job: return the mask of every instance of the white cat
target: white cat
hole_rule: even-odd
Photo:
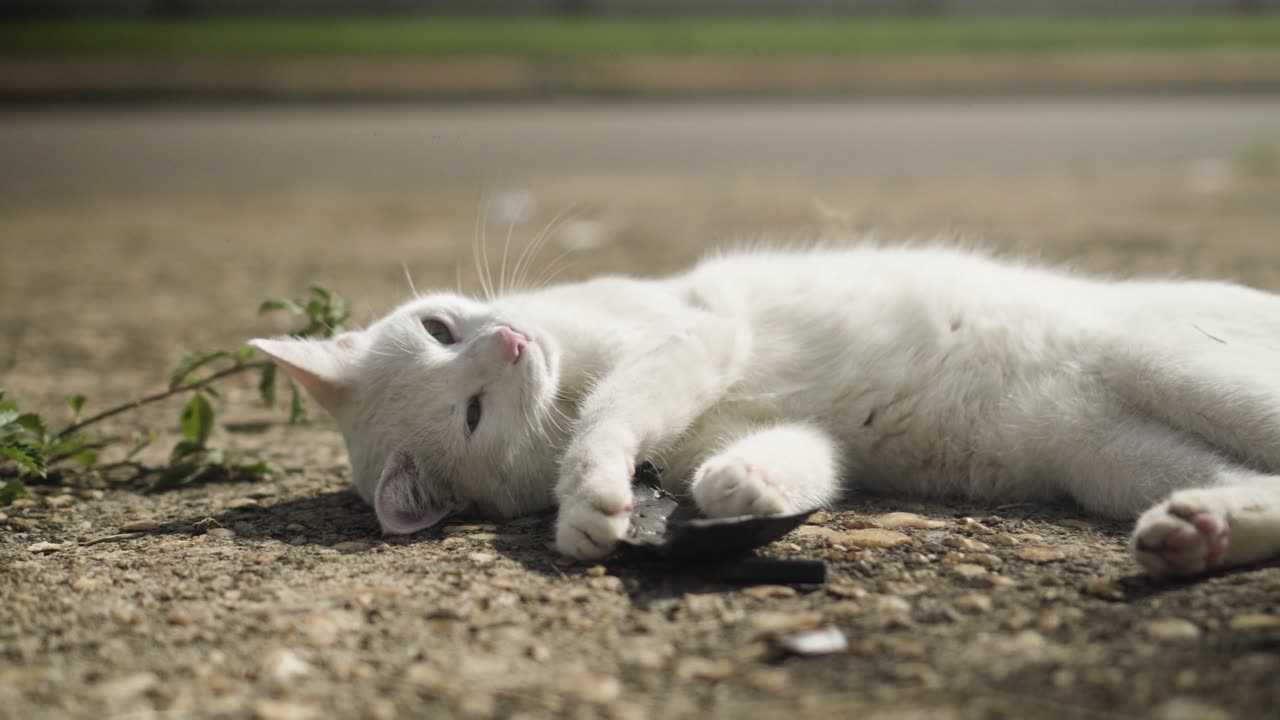
[[[485,302],[446,293],[417,296],[368,328],[327,341],[254,340],[335,416],[347,443],[357,489],[389,533],[413,533],[463,509],[509,517],[559,505],[555,545],[569,556],[590,560],[610,553],[627,531],[634,463],[648,458],[664,469],[664,482],[712,516],[790,512],[828,505],[842,493],[870,490],[1010,502],[1068,497],[1098,515],[1138,518],[1132,550],[1150,574],[1191,575],[1280,556],[1280,297],[1225,283],[1104,281],[1003,262],[955,249],[859,247],[850,249],[754,252],[706,260],[686,274],[657,281],[615,277],[504,295]]]

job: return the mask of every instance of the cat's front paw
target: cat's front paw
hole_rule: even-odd
[[[697,505],[702,512],[711,517],[732,517],[750,515],[766,515],[787,513],[795,510],[786,490],[762,467],[739,457],[728,455],[709,459],[695,474],[691,488],[691,492]]]
[[[630,488],[626,487],[624,492],[613,492],[596,489],[571,495],[561,502],[556,529],[556,549],[563,554],[579,560],[593,560],[605,557],[614,551],[628,529],[632,507]]]
[[[1221,566],[1228,550],[1230,538],[1230,516],[1220,488],[1177,492],[1139,517],[1132,537],[1131,548],[1138,562],[1148,574],[1159,577],[1171,575],[1185,577],[1203,574]]]

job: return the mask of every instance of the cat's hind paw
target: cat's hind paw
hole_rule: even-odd
[[[1138,562],[1148,574],[1159,577],[1172,576],[1188,577],[1203,574],[1221,566],[1228,549],[1230,538],[1230,518],[1224,504],[1214,497],[1214,490],[1189,490],[1176,493],[1167,500],[1146,511],[1138,520],[1132,537],[1131,548]]]
[[[732,517],[750,515],[767,515],[791,512],[794,508],[785,490],[764,469],[741,458],[720,456],[707,461],[695,474],[691,489],[695,502],[701,511],[711,517]]]

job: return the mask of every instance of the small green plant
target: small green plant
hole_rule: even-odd
[[[135,477],[151,477],[153,489],[165,489],[208,480],[261,478],[272,474],[268,465],[260,461],[247,462],[231,460],[225,451],[208,445],[215,418],[214,400],[219,396],[215,385],[230,377],[252,372],[259,373],[257,386],[264,405],[275,406],[279,381],[276,365],[268,360],[255,360],[252,347],[244,346],[228,350],[199,351],[184,357],[169,375],[167,389],[83,418],[87,397],[78,393],[66,399],[71,419],[63,428],[51,431],[44,415],[22,410],[0,390],[0,507],[28,494],[24,480],[34,476],[46,481],[60,481],[90,469],[102,472],[126,466],[136,471]],[[181,438],[171,450],[165,467],[148,467],[137,461],[138,454],[157,440],[157,431],[135,432],[128,436],[95,436],[86,430],[110,418],[161,401],[184,395],[188,397],[177,420]],[[350,312],[344,299],[321,285],[310,285],[308,296],[298,300],[270,299],[259,305],[259,315],[283,312],[298,316],[306,324],[292,334],[296,337],[331,337],[341,332]],[[301,393],[291,379],[283,379],[290,397],[288,411],[290,424],[305,421],[306,412]],[[99,463],[100,452],[109,447],[126,449],[123,457],[109,463]]]

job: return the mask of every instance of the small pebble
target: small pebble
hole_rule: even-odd
[[[992,543],[1003,546],[1012,546],[1019,545],[1020,541],[1012,535],[1005,533],[997,533],[989,537],[989,539]]]
[[[110,584],[110,580],[99,577],[83,577],[75,580],[70,585],[73,590],[82,592],[96,588],[105,584]]]
[[[582,673],[567,676],[561,679],[558,684],[561,691],[578,699],[583,702],[595,704],[607,703],[617,699],[621,694],[622,686],[618,679],[612,676]]]
[[[1105,600],[1114,601],[1124,600],[1126,596],[1124,591],[1121,587],[1114,579],[1105,577],[1092,580],[1085,586],[1085,593]]]
[[[899,597],[888,595],[877,597],[876,604],[876,608],[878,612],[885,614],[891,614],[906,615],[911,612],[911,603],[904,599]]]
[[[737,671],[734,663],[726,659],[710,659],[695,656],[682,658],[677,664],[675,670],[676,676],[681,679],[721,680],[731,676]]]
[[[1029,562],[1040,563],[1047,563],[1061,561],[1066,558],[1065,552],[1058,548],[1046,546],[1030,546],[1017,549],[1015,553],[1018,557]]]
[[[595,565],[588,568],[583,573],[589,577],[597,577],[604,576],[607,571],[604,565]]]
[[[1160,640],[1188,640],[1200,637],[1202,632],[1199,626],[1187,620],[1179,618],[1163,618],[1146,621],[1141,626],[1144,633],[1153,639]]]
[[[843,533],[839,536],[839,544],[849,547],[868,548],[893,548],[914,543],[913,539],[908,535],[891,530],[877,528],[854,529]]]
[[[289,649],[279,648],[269,653],[264,662],[264,668],[268,676],[281,686],[288,686],[295,680],[309,674],[313,668]]]
[[[874,519],[877,524],[883,528],[937,529],[945,527],[946,523],[938,520],[928,519],[914,513],[902,512],[895,512],[879,516]]]
[[[956,535],[952,535],[943,540],[944,545],[967,551],[977,552],[990,550],[990,546],[984,542],[967,537]]]
[[[371,550],[373,546],[369,542],[355,540],[339,542],[329,547],[339,552],[347,554],[365,552]]]
[[[622,592],[625,588],[624,584],[621,578],[606,575],[601,577],[593,577],[588,579],[587,583],[590,587],[611,592]]]
[[[1280,628],[1280,616],[1267,614],[1244,614],[1233,617],[1228,623],[1228,627],[1233,630],[1263,630]]]
[[[829,528],[816,525],[803,525],[791,532],[789,536],[810,537],[821,538],[829,543],[836,544],[845,533]]]
[[[259,507],[259,502],[253,498],[244,497],[231,500],[227,506],[230,509],[241,509],[255,507]]]
[[[825,586],[825,591],[833,596],[850,599],[859,599],[864,598],[869,594],[866,590],[856,585],[845,583],[836,583]]]
[[[785,671],[778,669],[762,669],[749,672],[745,678],[747,684],[751,687],[762,692],[775,693],[782,692],[788,689],[791,684],[790,676]]]
[[[795,632],[814,629],[822,624],[822,616],[815,612],[784,613],[780,612],[761,612],[749,616],[748,623],[757,631],[768,634]]]
[[[748,597],[756,599],[783,598],[793,597],[797,595],[797,591],[793,588],[788,586],[774,585],[760,585],[746,588],[742,590],[742,594]]]
[[[986,613],[992,610],[993,606],[992,600],[987,596],[975,593],[972,593],[961,596],[955,600],[955,607],[960,610],[966,612],[976,614]]]
[[[66,494],[49,496],[44,499],[45,504],[49,507],[56,508],[63,507],[73,503],[77,500],[74,496]]]
[[[967,579],[976,579],[985,577],[988,573],[988,569],[978,564],[968,563],[959,563],[954,565],[950,566],[950,571],[954,574]]]
[[[215,527],[204,531],[207,536],[218,538],[230,538],[235,536],[235,531],[229,528]]]

